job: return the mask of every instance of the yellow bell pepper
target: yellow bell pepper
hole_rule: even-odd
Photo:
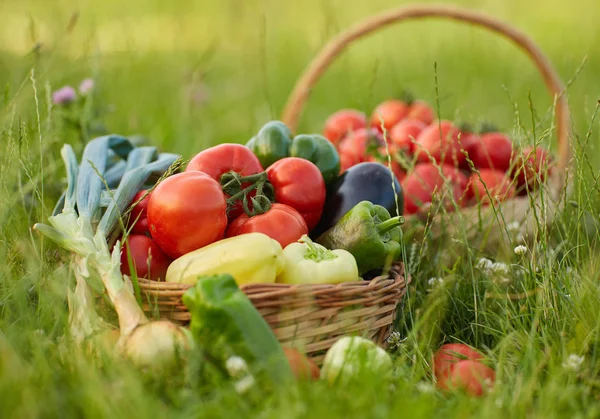
[[[221,240],[191,252],[180,257],[170,264],[166,274],[166,282],[172,282],[190,284],[195,284],[199,277],[223,274],[230,274],[235,280],[238,285],[253,283],[274,283],[277,277],[283,270],[285,264],[281,245],[275,240],[262,233],[250,233]]]
[[[282,273],[277,277],[277,282],[292,284],[331,284],[361,280],[358,272],[357,263],[353,255],[349,252],[343,249],[333,250],[329,250],[325,247],[311,241],[305,234],[298,242],[292,243],[285,247],[283,254],[285,261],[285,267]]]

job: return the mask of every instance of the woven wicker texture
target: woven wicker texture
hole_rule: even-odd
[[[411,277],[405,276],[402,264],[393,266],[388,275],[377,277],[369,281],[360,281],[329,285],[250,284],[240,287],[271,327],[279,340],[284,345],[301,349],[316,362],[321,362],[323,354],[338,338],[346,334],[355,333],[371,339],[384,346],[396,314],[396,309],[405,292]],[[139,279],[139,285],[146,298],[144,310],[161,318],[179,322],[185,324],[190,321],[190,314],[180,298],[191,285],[170,283]]]

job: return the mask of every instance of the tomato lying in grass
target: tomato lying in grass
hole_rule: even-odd
[[[151,193],[147,194],[147,190],[142,190],[137,193],[134,197],[132,201],[132,205],[139,201],[136,205],[132,206],[129,221],[130,219],[131,234],[149,234],[149,229],[147,217],[147,210],[149,199]]]
[[[461,360],[481,360],[484,358],[483,354],[468,345],[459,343],[449,343],[441,346],[434,356],[433,365],[433,371],[435,376],[438,380],[447,374],[451,367]]]
[[[414,142],[415,142],[419,135],[427,126],[426,124],[419,120],[404,120],[392,127],[389,133],[389,137],[391,141],[395,146],[409,154],[413,153],[415,146]]]
[[[336,145],[348,134],[354,131],[367,127],[367,119],[364,113],[353,109],[344,109],[336,112],[329,116],[325,123],[323,134],[330,141],[335,145]]]
[[[481,139],[475,148],[473,153],[472,160],[475,166],[479,169],[493,169],[502,171],[506,171],[510,168],[513,152],[513,148],[511,140],[504,134],[496,132],[492,132],[481,135]]]
[[[450,211],[453,207],[453,200],[458,203],[461,201],[468,183],[467,177],[454,167],[449,165],[441,165],[439,168],[432,164],[422,163],[416,165],[413,171],[408,174],[404,179],[402,183],[405,200],[405,213],[410,214],[416,213],[425,206],[433,202],[435,196],[443,197],[444,201],[444,206]],[[451,187],[451,191],[446,190],[447,185]]]
[[[273,185],[275,192],[275,201],[290,206],[299,212],[306,222],[309,231],[316,226],[322,214],[326,196],[326,187],[322,174],[316,165],[309,161],[301,158],[291,157],[287,157],[276,162],[267,169],[268,180]]]
[[[218,182],[225,173],[234,172],[242,176],[247,176],[264,172],[259,160],[250,149],[240,144],[225,143],[204,150],[192,158],[185,170],[186,172],[195,171],[203,172],[207,174]],[[228,215],[230,220],[235,218],[243,212],[241,200],[237,200],[229,209]],[[241,189],[250,185],[247,183],[242,183]],[[250,196],[254,195],[251,192]]]
[[[540,182],[544,182],[547,175],[551,170],[552,157],[545,148],[529,146],[522,150],[517,160],[514,169],[517,175],[517,187],[519,195],[526,195],[528,190],[533,190],[538,186]]]
[[[369,161],[369,151],[386,145],[385,144],[382,134],[373,129],[360,129],[351,133],[340,142],[338,146],[340,157],[345,159],[344,164],[352,166],[364,162]]]
[[[148,217],[150,232],[156,242],[165,253],[174,259],[222,238],[227,225],[227,203],[220,184],[206,173],[195,171],[176,174],[163,180],[154,190],[148,204]]]
[[[379,132],[383,132],[381,125],[383,124],[387,132],[395,125],[407,117],[410,109],[408,105],[404,101],[393,99],[382,102],[378,105],[373,112],[370,119],[370,127],[379,131]]]
[[[417,140],[415,147],[415,153],[419,162],[425,163],[430,162],[432,157],[438,163],[444,163],[454,165],[460,165],[465,161],[465,156],[461,151],[461,146],[459,142],[459,130],[451,121],[443,121],[435,122],[430,125],[421,132]]]
[[[305,355],[294,349],[283,346],[283,350],[289,363],[293,373],[296,379],[304,380],[308,379],[313,380],[318,380],[320,376],[320,371],[317,365],[306,357]]]
[[[134,269],[138,278],[145,278],[155,280],[164,280],[169,265],[171,260],[159,247],[151,238],[145,235],[129,235],[126,241],[122,246],[121,255],[121,273],[131,276],[128,254],[130,254]]]
[[[514,197],[516,192],[515,187],[510,178],[502,171],[490,169],[480,169],[479,174],[473,173],[469,179],[469,185],[467,188],[466,196],[467,200],[473,200],[480,203],[485,206],[489,204],[490,200],[490,196],[501,201]]]
[[[434,121],[435,117],[435,113],[433,109],[429,104],[424,101],[420,100],[414,100],[411,105],[406,119],[419,120],[425,124],[430,125]]]
[[[274,203],[269,210],[262,214],[250,217],[246,214],[241,215],[229,224],[226,233],[226,237],[231,237],[249,233],[258,232],[264,234],[279,242],[283,249],[289,244],[298,241],[304,234],[308,234],[308,228],[304,219],[300,213],[293,208],[287,205],[278,203]]]
[[[448,372],[437,382],[438,388],[445,390],[458,389],[466,392],[468,395],[477,397],[483,395],[485,391],[493,385],[495,381],[495,371],[486,365],[476,360],[464,360],[458,362],[452,366]]]

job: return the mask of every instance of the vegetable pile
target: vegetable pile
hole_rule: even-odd
[[[424,213],[434,202],[440,202],[449,211],[464,207],[479,205],[484,206],[533,191],[546,179],[551,169],[553,159],[548,151],[540,147],[526,147],[521,149],[505,134],[485,123],[476,133],[468,124],[460,124],[447,120],[435,120],[435,114],[431,106],[422,100],[405,100],[391,99],[378,104],[370,117],[355,109],[342,109],[332,114],[325,122],[323,133],[339,150],[342,172],[349,171],[367,162],[379,161],[390,165],[396,177],[401,183],[404,195],[404,214]]]

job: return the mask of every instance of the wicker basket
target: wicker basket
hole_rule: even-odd
[[[248,284],[240,287],[271,327],[280,342],[284,345],[301,349],[314,361],[320,364],[326,350],[338,339],[346,334],[357,333],[369,338],[384,347],[391,330],[398,305],[405,293],[410,277],[404,273],[403,265],[399,264],[392,267],[389,273],[366,281],[350,282],[332,285]],[[158,282],[139,278],[139,286],[147,298],[143,308],[147,313],[156,314],[161,318],[186,324],[190,319],[190,314],[182,301],[182,295],[192,285]]]
[[[566,177],[570,174],[571,151],[569,142],[570,134],[570,115],[563,84],[547,58],[530,38],[518,30],[505,23],[480,13],[455,7],[418,5],[398,8],[367,18],[335,36],[321,49],[302,74],[288,99],[281,118],[294,132],[311,91],[323,74],[336,58],[353,42],[392,23],[425,18],[443,18],[463,22],[485,28],[510,40],[526,53],[539,71],[555,105],[555,124],[558,149],[556,168],[539,190],[524,197],[516,197],[501,203],[481,208],[476,207],[466,208],[456,213],[430,215],[426,212],[409,216],[405,225],[413,227],[417,235],[429,230],[435,237],[444,232],[449,233],[454,237],[466,239],[470,246],[493,249],[502,244],[511,242],[510,237],[522,237],[527,240],[534,240],[539,226],[548,227],[564,204],[571,184]],[[519,231],[506,227],[517,222]]]

